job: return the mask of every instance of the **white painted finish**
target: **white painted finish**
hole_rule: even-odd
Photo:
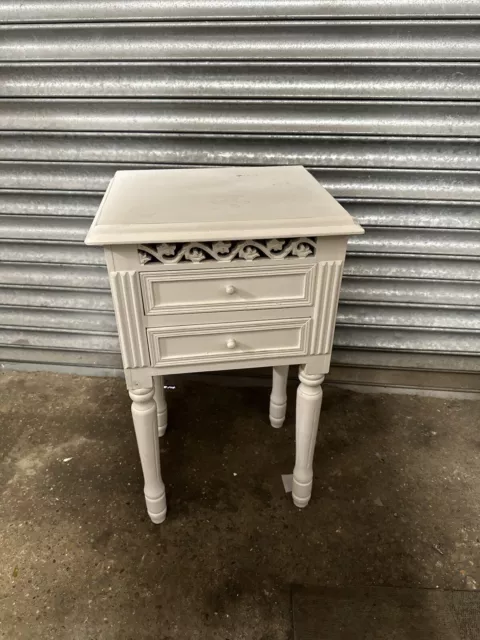
[[[287,383],[289,367],[287,366],[274,366],[272,374],[272,391],[270,397],[269,416],[272,427],[279,428],[283,425],[285,419],[287,403]]]
[[[126,271],[122,272],[110,272],[110,280],[113,300],[124,368],[143,367],[149,365],[149,356],[145,336],[143,317],[143,308],[138,279],[138,274],[134,271]]]
[[[154,388],[155,392],[154,399],[156,404],[157,410],[158,435],[161,437],[165,434],[167,427],[167,406],[165,397],[164,386],[164,381],[163,376],[155,376],[154,381]]]
[[[196,169],[118,171],[112,181],[86,239],[87,244],[113,245],[126,244],[203,241],[300,236],[324,236],[362,234],[363,230],[319,183],[301,166],[280,167],[239,167]]]
[[[230,262],[228,263],[258,261],[259,259],[282,260],[286,258],[301,258],[314,257],[317,249],[315,239],[306,237],[298,237],[294,238],[284,238],[232,240],[211,241],[180,243],[160,243],[138,244],[139,259],[142,265],[154,264],[158,262],[164,265],[171,265],[185,263],[197,264],[201,263]]]
[[[264,264],[260,266],[244,266],[242,270],[225,265],[222,270],[206,267],[193,271],[189,270],[144,272],[140,273],[141,286],[145,304],[145,315],[157,315],[179,313],[268,309],[274,309],[280,305],[284,308],[313,305],[316,265],[297,263],[290,265],[283,260],[281,264]]]
[[[313,460],[323,394],[321,385],[324,379],[324,375],[309,374],[304,366],[300,366],[299,376],[300,382],[297,393],[296,422],[296,457],[293,478],[292,496],[295,506],[302,508],[308,504],[312,493],[313,473]]]
[[[243,269],[247,267],[272,266],[282,266],[286,261],[289,266],[298,265],[312,265],[318,262],[342,259],[345,255],[348,236],[318,236],[312,239],[316,241],[317,249],[314,255],[303,257],[290,257],[282,261],[264,257],[259,257],[253,261],[239,260],[233,260],[227,263],[216,260],[207,260],[198,262],[182,261],[172,264],[161,264],[157,262],[143,263],[141,257],[140,245],[127,244],[110,246],[105,245],[111,249],[112,271],[136,270],[140,272],[155,272],[164,274],[168,272],[179,272],[184,269],[193,273],[197,270],[201,271],[205,269]]]
[[[171,365],[203,362],[207,363],[233,360],[238,361],[247,359],[251,361],[260,359],[268,363],[268,358],[275,358],[281,356],[298,356],[307,355],[309,341],[311,318],[293,318],[289,319],[262,320],[254,322],[244,322],[208,325],[191,325],[148,329],[147,333],[152,365],[165,368]]]
[[[129,391],[132,402],[132,414],[144,479],[144,491],[148,514],[154,523],[159,524],[165,520],[167,508],[166,502],[165,487],[161,476],[156,405],[154,399],[154,388],[144,388]]]
[[[211,361],[206,360],[199,362],[179,363],[166,366],[162,365],[155,367],[150,367],[134,369],[125,369],[125,375],[128,388],[139,388],[145,386],[144,381],[145,377],[158,375],[160,373],[167,375],[188,374],[192,373],[252,369],[266,367],[285,365],[298,365],[300,361],[313,367],[319,372],[328,372],[330,364],[331,354],[325,354],[318,356],[304,356],[292,355],[288,356],[280,355],[269,358],[247,359],[238,359],[232,358],[227,360]]]
[[[318,272],[316,284],[316,292],[315,309],[313,315],[313,319],[314,325],[312,333],[312,337],[311,352],[316,354],[329,353],[332,346],[335,323],[343,266],[343,260],[334,260],[336,261],[319,262],[317,266]]]
[[[279,428],[285,420],[288,366],[301,364],[296,417],[296,458],[293,479],[293,502],[301,508],[307,505],[312,492],[313,457],[322,397],[321,384],[329,368],[334,328],[347,236],[364,232],[341,207],[302,167],[273,167],[193,170],[118,172],[105,195],[86,242],[105,246],[126,378],[144,477],[147,509],[153,523],[162,522],[166,515],[165,490],[160,471],[158,435],[165,433],[168,422],[162,375],[239,368],[273,366],[269,416],[272,426]]]

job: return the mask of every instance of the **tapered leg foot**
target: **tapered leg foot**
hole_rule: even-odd
[[[277,367],[273,367],[272,382],[272,391],[270,397],[269,417],[272,427],[279,428],[283,425],[285,419],[287,402],[287,395],[286,391],[289,366],[279,366]]]
[[[164,390],[164,380],[162,376],[156,376],[154,379],[154,387],[155,393],[154,397],[157,409],[158,436],[162,437],[165,433],[167,428],[167,407]]]
[[[157,420],[157,409],[154,399],[154,388],[129,390],[132,401],[132,413],[134,425],[144,479],[144,491],[147,510],[152,522],[159,524],[165,520],[167,508],[164,483],[161,475]]]
[[[324,375],[315,375],[306,373],[305,367],[300,367],[300,383],[297,393],[296,420],[296,458],[293,476],[292,498],[294,503],[297,507],[304,508],[308,503],[312,494],[313,472],[313,459],[323,394],[321,385],[324,379]]]

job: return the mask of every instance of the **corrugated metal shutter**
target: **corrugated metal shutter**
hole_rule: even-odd
[[[365,236],[351,240],[335,340],[335,362],[355,366],[424,368],[451,371],[480,370],[480,218],[478,204],[480,197],[480,0],[314,0],[263,0],[117,1],[6,0],[0,3],[0,203],[1,236],[0,295],[0,358],[12,366],[65,366],[72,370],[116,371],[120,366],[116,333],[102,252],[81,243],[108,181],[117,168],[302,163],[368,229]]]

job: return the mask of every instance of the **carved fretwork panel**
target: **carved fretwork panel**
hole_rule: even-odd
[[[251,261],[261,258],[280,260],[288,258],[303,258],[316,256],[316,242],[314,238],[301,237],[297,238],[258,240],[246,240],[203,242],[177,243],[147,244],[137,246],[141,264],[146,264],[154,262],[159,262],[165,264],[175,264],[183,262],[198,263],[205,261],[231,262],[238,260]]]

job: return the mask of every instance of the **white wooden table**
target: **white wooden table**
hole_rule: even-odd
[[[270,422],[280,428],[285,418],[288,365],[300,364],[296,419],[296,457],[293,475],[293,502],[299,507],[306,507],[312,492],[312,463],[322,397],[321,384],[329,368],[339,291],[348,236],[364,231],[302,166],[285,167],[118,171],[109,186],[85,242],[92,245],[104,245],[128,390],[132,401],[132,413],[145,483],[145,497],[149,516],[155,524],[164,521],[167,512],[165,489],[161,474],[158,436],[166,432],[167,412],[163,389],[162,375],[265,366],[273,366],[273,385],[270,401]]]

